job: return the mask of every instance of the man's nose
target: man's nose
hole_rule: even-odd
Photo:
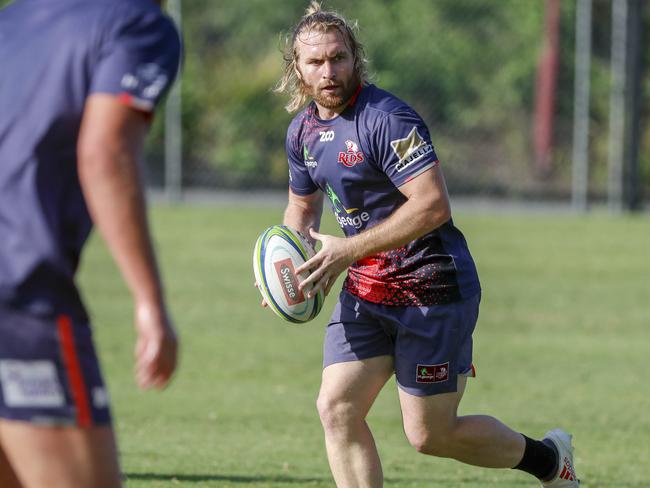
[[[334,79],[336,76],[334,68],[333,63],[329,61],[325,61],[323,64],[323,78],[328,79]]]

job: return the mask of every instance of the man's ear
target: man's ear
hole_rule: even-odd
[[[294,61],[293,68],[296,74],[296,75],[300,81],[303,81],[303,77],[301,73],[298,68],[298,65],[296,61]]]

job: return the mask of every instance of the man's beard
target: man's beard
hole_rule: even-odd
[[[324,92],[320,88],[316,88],[312,86],[304,85],[305,92],[319,105],[328,109],[334,109],[342,106],[348,103],[356,91],[359,83],[355,76],[346,83],[336,82],[338,86],[340,94],[336,94]]]

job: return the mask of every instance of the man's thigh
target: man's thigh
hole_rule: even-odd
[[[321,388],[319,396],[319,408],[345,408],[346,415],[361,419],[365,418],[374,401],[381,390],[393,373],[393,358],[389,356],[380,356],[367,359],[336,363],[328,366],[323,370]]]
[[[321,389],[319,396],[319,411],[328,410],[334,407],[343,407],[356,418],[364,418],[376,397],[394,371],[393,349],[394,345],[393,336],[370,314],[365,314],[357,300],[346,292],[341,292],[326,331],[323,349],[323,371]]]
[[[370,309],[360,300],[343,290],[340,295],[327,327],[324,340],[323,351],[323,367],[327,367],[333,364],[358,361],[380,356],[394,356],[394,330],[387,330],[377,318],[373,316]]]
[[[8,461],[24,488],[34,488],[48,486],[60,488],[119,488],[121,484],[114,434],[109,426],[96,426],[87,428],[73,427],[58,427],[34,425],[27,422],[0,420],[0,443]]]
[[[25,487],[55,486],[60,487],[91,487],[112,488],[120,486],[120,475],[107,395],[93,343],[91,329],[87,323],[74,322],[68,316],[42,317],[0,306],[0,445],[6,461]]]
[[[457,376],[457,391],[426,396],[420,396],[412,395],[401,389],[399,391],[400,406],[402,411],[404,430],[409,435],[418,433],[438,436],[447,434],[454,427],[457,417],[457,410],[465,389],[467,378],[463,376]]]
[[[386,318],[398,322],[395,346],[395,368],[397,381],[400,389],[413,396],[428,396],[456,392],[459,376],[473,376],[472,352],[473,346],[472,335],[477,321],[480,296],[446,305],[423,307],[404,307],[396,310],[389,314],[385,312]]]
[[[19,481],[12,466],[10,465],[3,448],[0,443],[0,487],[5,488],[23,488]]]

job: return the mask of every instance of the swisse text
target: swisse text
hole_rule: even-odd
[[[305,301],[304,295],[298,289],[298,285],[293,264],[290,258],[287,258],[274,263],[275,269],[282,286],[283,291],[288,304],[291,305],[295,305]]]

